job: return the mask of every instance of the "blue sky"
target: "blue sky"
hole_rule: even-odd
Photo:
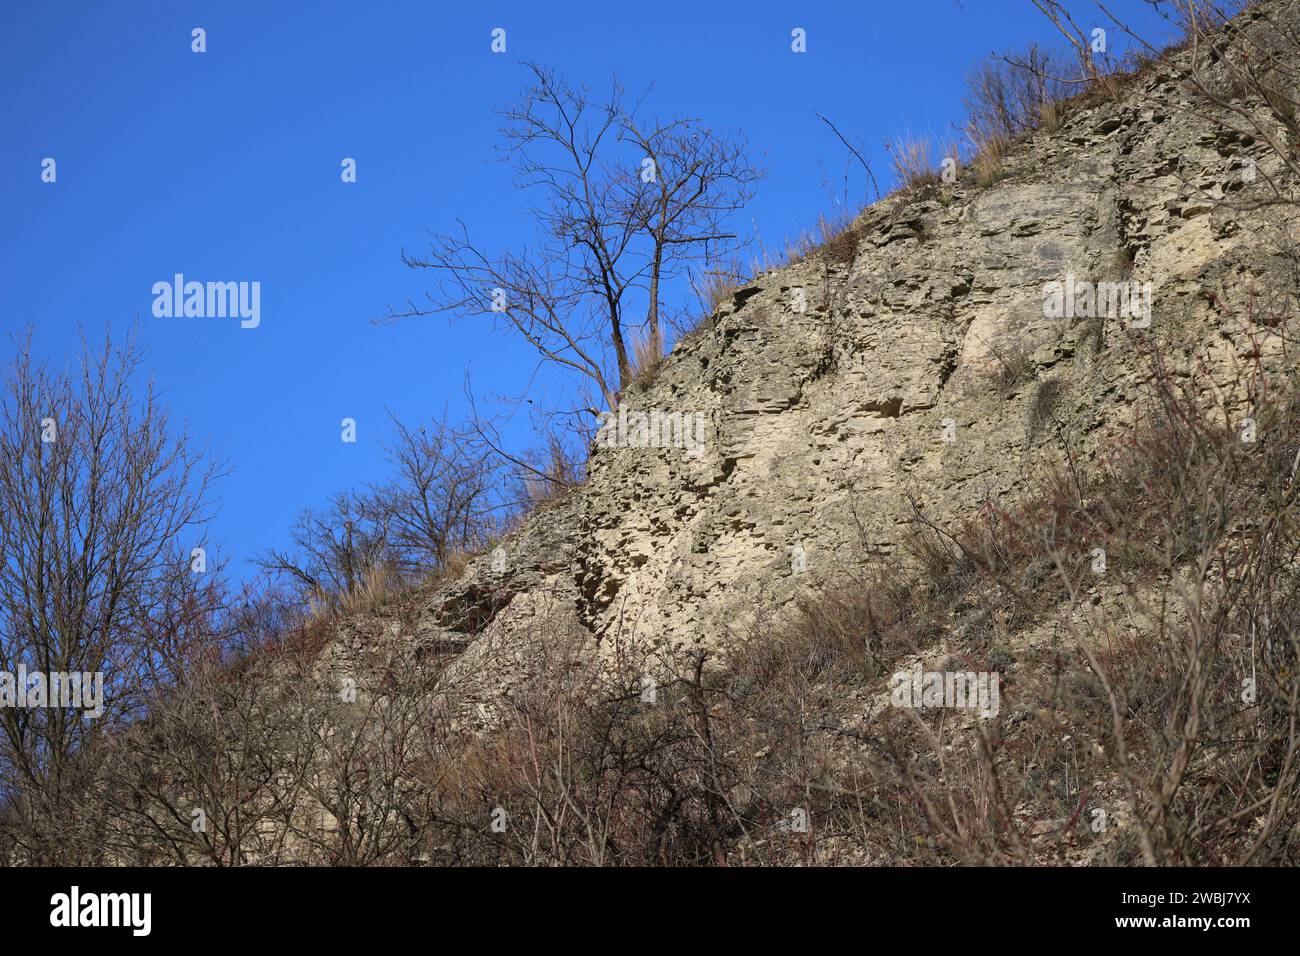
[[[232,467],[221,487],[213,536],[241,574],[249,555],[284,542],[296,514],[334,491],[385,477],[381,451],[389,410],[405,420],[463,411],[466,368],[478,392],[515,394],[533,369],[534,355],[480,322],[427,318],[376,326],[389,304],[420,295],[426,278],[403,267],[398,253],[424,251],[428,231],[448,230],[461,218],[492,248],[531,238],[522,197],[494,151],[497,108],[519,95],[528,58],[599,89],[615,70],[631,92],[654,86],[647,103],[660,113],[698,116],[716,127],[742,129],[768,174],[738,226],[774,248],[835,208],[825,184],[840,186],[847,154],[812,112],[818,109],[864,146],[886,187],[884,139],[906,131],[947,139],[961,118],[966,71],[987,53],[1051,37],[1051,28],[1026,0],[691,3],[448,4],[428,2],[105,2],[6,4],[0,14],[0,257],[0,345],[8,362],[11,335],[32,327],[37,354],[59,361],[75,348],[78,326],[122,335],[137,321],[156,379],[175,414]],[[260,281],[262,321],[257,329],[241,329],[237,320],[153,317],[151,285],[178,272],[199,280]],[[1119,0],[1112,8],[1149,23],[1142,0]],[[340,182],[341,158],[357,159],[358,182]],[[357,444],[339,441],[344,416],[358,422]],[[807,53],[791,53],[790,31],[807,30]],[[191,52],[192,28],[207,30],[207,53]],[[506,29],[507,53],[491,53],[491,30]],[[45,156],[57,161],[57,183],[40,181]],[[862,200],[864,184],[854,177],[851,198]]]

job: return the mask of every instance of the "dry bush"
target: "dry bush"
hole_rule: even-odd
[[[297,587],[304,601],[318,608],[320,613],[341,613],[343,603],[369,579],[374,582],[374,569],[392,560],[385,517],[378,501],[363,492],[349,491],[333,495],[323,509],[305,509],[291,530],[292,547],[288,549],[270,549],[257,559],[258,565],[270,574],[281,576]]]
[[[901,843],[896,836],[896,813],[913,814],[914,797],[898,788],[886,737],[870,736],[870,750],[844,726],[846,689],[868,687],[905,655],[943,632],[942,610],[976,578],[946,568],[944,580],[919,583],[882,563],[855,579],[817,590],[790,618],[764,621],[720,658],[655,656],[626,649],[598,667],[585,635],[548,634],[533,679],[509,692],[490,725],[447,737],[445,753],[430,769],[437,795],[431,858],[446,863],[673,865],[736,863],[777,863],[925,859],[913,839],[924,821],[912,820]],[[845,741],[853,743],[853,763],[840,760]],[[646,676],[655,678],[653,700],[645,700]]]
[[[1287,622],[1294,619],[1297,586],[1295,453],[1288,424],[1300,409],[1293,382],[1254,408],[1260,441],[1243,443],[1237,425],[1223,420],[1166,376],[1157,374],[1146,420],[1093,477],[1065,471],[1044,480],[1040,495],[1010,511],[989,505],[980,520],[957,534],[963,559],[974,559],[991,592],[1008,594],[1027,625],[1051,608],[1067,643],[1054,649],[1036,649],[1022,665],[1017,710],[1031,718],[990,741],[992,759],[966,779],[937,773],[923,784],[949,850],[961,859],[1064,860],[1092,848],[1111,861],[1190,864],[1295,861],[1297,852],[1297,667],[1300,650]],[[999,813],[951,815],[949,800],[972,802],[996,777],[1005,802]],[[1106,552],[1105,574],[1093,571],[1094,547]],[[1253,678],[1256,694],[1243,697],[1243,680]],[[1093,830],[1098,818],[1116,828]]]
[[[108,862],[133,865],[184,864],[231,865],[258,862],[286,862],[288,820],[302,808],[304,776],[315,754],[317,727],[303,724],[298,688],[290,674],[278,675],[273,658],[264,655],[242,666],[210,661],[196,666],[183,683],[158,695],[147,719],[115,738],[103,780],[100,811],[104,816],[98,849]]]
[[[269,550],[256,559],[260,567],[296,586],[301,601],[322,615],[342,616],[376,609],[415,580],[435,573],[455,554],[482,548],[502,530],[502,513],[508,510],[498,493],[504,477],[502,457],[470,428],[455,430],[443,417],[412,427],[393,419],[395,438],[384,446],[394,476],[385,484],[334,494],[322,509],[305,509],[292,528],[290,548]]]
[[[195,661],[182,682],[157,694],[146,718],[112,738],[101,758],[96,799],[86,805],[95,822],[81,842],[63,847],[65,861],[147,865],[405,864],[420,861],[422,833],[429,821],[428,789],[418,785],[428,765],[436,702],[432,689],[441,667],[407,647],[369,646],[322,669],[320,654],[307,653],[297,640],[267,641],[252,654]]]
[[[1181,5],[1190,65],[1183,81],[1196,100],[1188,109],[1198,115],[1210,115],[1222,131],[1220,135],[1234,137],[1244,151],[1259,157],[1258,182],[1240,195],[1216,200],[1216,205],[1235,210],[1275,205],[1294,208],[1297,203],[1294,185],[1300,177],[1300,158],[1294,146],[1300,138],[1300,80],[1295,67],[1300,49],[1300,16],[1293,4],[1257,4],[1244,23],[1223,25],[1241,6],[1234,3],[1197,2]]]
[[[541,436],[541,444],[511,461],[512,467],[507,479],[510,490],[507,497],[512,525],[537,508],[564,497],[585,480],[585,462],[578,449],[565,440],[565,436],[549,428]]]
[[[622,656],[601,665],[591,652],[589,636],[549,632],[534,677],[494,702],[491,726],[447,734],[430,771],[430,784],[437,796],[436,823],[430,835],[430,853],[435,862],[552,865],[694,864],[724,861],[723,846],[747,825],[742,811],[728,799],[733,782],[711,741],[712,723],[706,696],[712,693],[702,662],[678,674],[645,655]]]
[[[458,553],[482,548],[499,529],[501,465],[496,455],[476,441],[468,429],[453,427],[443,416],[412,427],[392,418],[395,437],[385,445],[386,458],[394,474],[389,481],[369,492],[373,510],[379,515],[392,570],[408,577],[436,571]]]
[[[927,137],[917,137],[906,135],[886,143],[897,185],[902,191],[938,183],[939,175],[934,167],[932,141]]]
[[[691,279],[692,288],[698,300],[704,317],[710,316],[724,303],[729,300],[738,288],[742,278],[739,269],[734,265],[702,270],[697,274],[692,272]]]
[[[860,230],[853,227],[849,218],[845,215],[834,219],[820,218],[819,225],[821,236],[821,251],[826,260],[842,267],[849,267],[855,262],[858,254],[858,245],[862,237]]]
[[[976,518],[949,534],[918,514],[918,533],[909,550],[919,575],[909,584],[895,573],[889,602],[872,599],[887,578],[843,597],[819,594],[806,627],[780,629],[749,652],[764,662],[754,697],[777,687],[788,697],[791,670],[809,674],[821,727],[796,749],[840,754],[806,805],[821,828],[813,843],[836,846],[837,857],[919,862],[1294,863],[1300,853],[1297,748],[1299,646],[1291,628],[1300,591],[1293,421],[1300,408],[1294,380],[1285,376],[1252,399],[1259,441],[1243,443],[1238,427],[1157,372],[1144,420],[1093,475],[1082,475],[1069,463],[1042,478],[1037,493],[1012,508],[990,501]],[[962,719],[949,711],[888,708],[854,724],[832,702],[852,696],[864,673],[882,674],[917,651],[948,654],[944,669],[1002,671],[1006,714],[997,724]],[[1065,642],[1018,644],[1013,635],[1036,628],[1052,628]],[[769,736],[763,746],[772,761],[787,759]],[[1095,547],[1107,552],[1105,573],[1094,572]],[[1242,697],[1247,677],[1255,692]]]
[[[1010,141],[1052,122],[1059,122],[1059,103],[1070,96],[1072,88],[1068,78],[1077,75],[1077,71],[1057,56],[1034,44],[1022,55],[1007,55],[991,59],[976,66],[968,77],[968,92],[965,103],[968,112],[967,133],[976,145],[991,141]]]
[[[1028,351],[1017,343],[998,349],[993,349],[993,353],[998,363],[998,368],[995,378],[996,385],[1000,394],[1004,397],[1009,397],[1023,383],[1034,378],[1035,368]]]
[[[646,389],[653,381],[664,361],[663,342],[653,331],[635,335],[632,342],[630,361],[630,381],[633,387],[640,389]]]
[[[1041,379],[1036,384],[1028,412],[1027,431],[1027,438],[1031,443],[1048,424],[1057,425],[1057,409],[1066,387],[1060,378],[1053,376]]]
[[[433,753],[435,729],[439,717],[436,687],[441,668],[408,649],[372,649],[337,675],[344,687],[322,686],[310,700],[312,724],[321,729],[317,757],[305,778],[306,811],[286,818],[297,859],[331,865],[409,864],[426,861],[423,838],[433,816],[432,791],[424,784]],[[357,683],[356,695],[347,694],[350,680]]]
[[[858,244],[861,238],[861,231],[853,226],[853,216],[845,210],[831,216],[821,215],[814,227],[801,231],[792,239],[787,237],[781,250],[774,253],[762,246],[760,255],[751,261],[751,272],[756,275],[763,272],[786,267],[803,261],[814,254],[820,254],[827,262],[844,267],[851,266],[857,257]]]

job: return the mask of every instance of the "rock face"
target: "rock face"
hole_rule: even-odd
[[[1275,162],[1262,145],[1191,113],[1176,54],[1132,82],[1119,97],[1074,112],[1060,129],[1038,132],[1011,152],[999,181],[983,187],[964,174],[884,199],[859,216],[848,239],[753,280],[678,343],[651,385],[622,396],[627,427],[610,446],[598,440],[583,488],[540,511],[504,542],[505,570],[493,572],[491,554],[475,559],[461,577],[423,597],[414,632],[420,641],[468,648],[459,667],[497,683],[527,672],[519,648],[542,614],[590,634],[593,649],[626,640],[676,647],[722,643],[760,609],[780,610],[815,578],[895,553],[918,507],[935,520],[954,520],[1016,494],[1036,468],[1070,448],[1084,460],[1129,416],[1154,347],[1182,368],[1204,357],[1195,382],[1207,395],[1226,386],[1234,356],[1279,347],[1269,330],[1221,317],[1214,296],[1239,294],[1283,265],[1272,257],[1277,215],[1233,210],[1215,200],[1255,188],[1246,170],[1253,159],[1261,182]],[[1134,283],[1150,292],[1151,314],[1059,315],[1044,307],[1053,282],[1080,290],[1083,283]],[[653,436],[636,434],[637,412],[704,422],[699,447],[643,447]]]

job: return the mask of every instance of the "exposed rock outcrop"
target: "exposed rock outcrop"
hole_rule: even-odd
[[[1084,460],[1129,417],[1154,344],[1189,370],[1193,354],[1206,360],[1196,384],[1207,393],[1230,387],[1237,357],[1279,347],[1274,332],[1221,316],[1214,296],[1236,294],[1279,267],[1271,241],[1286,222],[1265,212],[1236,211],[1214,201],[1246,188],[1245,162],[1255,161],[1261,178],[1279,170],[1263,146],[1200,116],[1179,80],[1183,55],[1174,55],[1136,79],[1121,96],[1072,113],[1060,129],[1036,133],[1006,159],[1003,179],[985,188],[965,177],[892,196],[865,211],[852,226],[852,257],[821,252],[753,279],[676,346],[651,385],[623,395],[624,411],[702,416],[703,448],[594,447],[586,484],[567,499],[542,509],[503,542],[507,569],[494,573],[489,554],[474,560],[462,576],[423,597],[414,635],[422,644],[470,648],[458,670],[472,669],[491,684],[527,670],[516,647],[542,610],[589,634],[594,650],[614,636],[656,646],[718,645],[756,613],[787,605],[806,583],[801,566],[824,576],[894,552],[917,506],[939,521],[956,519],[1016,494],[1039,464],[1061,454],[1063,429]],[[1045,285],[1072,281],[1151,283],[1151,316],[1053,317],[1044,313]]]

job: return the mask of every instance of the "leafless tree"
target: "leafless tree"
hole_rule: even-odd
[[[19,341],[0,404],[0,669],[14,675],[23,667],[46,674],[102,673],[103,714],[92,721],[77,707],[0,707],[0,788],[22,830],[17,840],[33,860],[48,857],[49,824],[75,802],[94,743],[124,719],[138,715],[144,691],[172,668],[189,623],[205,598],[202,560],[192,550],[203,546],[210,488],[221,467],[191,446],[184,432],[174,428],[150,381],[141,378],[144,354],[132,338],[118,347],[106,336],[102,347],[83,340],[79,366],[70,372],[56,372],[32,359],[31,336]]]
[[[1072,15],[1066,3],[1061,0],[1030,0],[1033,4],[1056,28],[1069,44],[1073,50],[1084,78],[1089,81],[1096,80],[1100,74],[1100,68],[1095,58],[1090,35],[1081,28]]]
[[[597,101],[588,88],[571,86],[553,72],[530,63],[531,81],[518,103],[502,110],[501,147],[514,163],[516,186],[540,197],[529,211],[539,234],[536,244],[493,256],[472,240],[463,222],[457,235],[438,235],[427,257],[402,256],[409,267],[435,269],[439,276],[438,288],[427,294],[429,305],[390,310],[389,318],[444,312],[495,317],[536,349],[543,360],[575,374],[611,410],[634,373],[636,342],[629,338],[635,329],[662,355],[665,284],[693,262],[728,256],[738,245],[737,235],[727,230],[728,217],[748,201],[759,172],[750,165],[744,139],[712,130],[696,118],[655,119],[639,101],[629,104],[616,79],[605,99]],[[586,400],[592,415],[600,411]]]
[[[267,549],[255,562],[266,571],[288,579],[302,597],[322,607],[338,608],[365,592],[386,587],[400,579],[440,568],[456,555],[484,544],[500,526],[508,507],[499,497],[504,483],[496,455],[471,431],[459,432],[442,418],[417,426],[407,425],[393,418],[396,436],[385,448],[394,473],[386,483],[333,494],[323,508],[304,510],[293,527],[290,547]]]
[[[385,519],[388,542],[400,567],[406,571],[439,567],[456,554],[483,545],[498,524],[501,507],[497,493],[501,478],[495,465],[496,458],[470,435],[458,433],[444,418],[413,427],[393,419],[397,437],[387,446],[387,456],[396,473],[388,483],[374,492]]]
[[[287,576],[307,599],[327,604],[357,592],[377,569],[393,559],[387,529],[387,517],[380,503],[365,491],[344,491],[331,496],[324,508],[303,510],[291,532],[292,547],[267,549],[255,562],[268,572]]]

